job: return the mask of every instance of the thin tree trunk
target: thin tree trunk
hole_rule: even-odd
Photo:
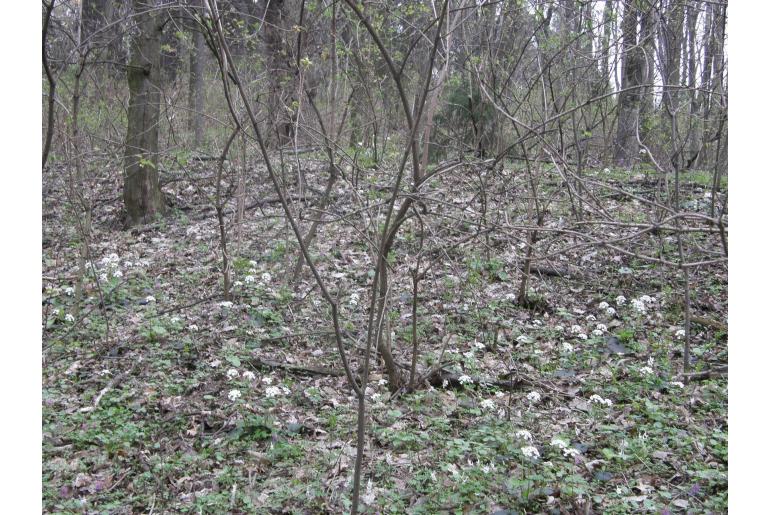
[[[50,151],[54,129],[54,115],[55,99],[56,83],[49,65],[47,51],[46,49],[48,32],[51,17],[54,6],[55,0],[52,0],[48,3],[43,2],[45,9],[45,15],[42,34],[42,60],[44,69],[49,86],[48,96],[47,119],[47,126],[42,158],[42,168],[45,168]]]

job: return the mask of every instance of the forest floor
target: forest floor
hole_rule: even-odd
[[[235,285],[232,303],[223,302],[217,220],[204,195],[213,164],[189,165],[190,174],[165,179],[164,190],[175,205],[163,222],[131,231],[120,228],[120,174],[106,172],[93,185],[94,216],[90,271],[80,309],[73,304],[78,242],[61,169],[44,177],[43,264],[43,500],[46,513],[341,513],[349,508],[355,449],[356,401],[341,370],[326,308],[309,273],[291,283],[297,248],[277,202],[247,209],[240,231],[229,230]],[[705,373],[684,386],[682,376],[683,285],[680,271],[638,260],[609,249],[582,246],[562,236],[560,254],[537,264],[541,271],[559,269],[561,275],[533,274],[529,287],[537,302],[528,310],[515,303],[526,234],[480,238],[445,247],[421,286],[419,310],[420,372],[440,363],[457,380],[391,396],[381,364],[376,365],[367,390],[369,417],[362,495],[366,513],[703,513],[727,511],[727,374]],[[353,365],[363,353],[371,259],[356,223],[324,223],[312,249],[340,304]],[[723,370],[727,363],[727,265],[723,262],[693,270],[692,370],[699,372]],[[393,265],[390,326],[394,354],[399,363],[411,363],[411,260],[396,256]],[[604,171],[606,178],[641,196],[651,190],[644,177]],[[479,199],[443,177],[447,200],[464,212]],[[683,191],[693,211],[706,211],[705,188],[694,175]],[[606,200],[608,208],[633,220],[639,205],[631,197],[620,195]],[[246,204],[274,197],[266,182],[252,179]],[[416,244],[408,226],[396,246],[405,256]],[[491,195],[485,202],[489,213],[509,200]],[[447,239],[461,224],[439,230],[430,237]],[[323,173],[308,178],[316,190],[323,188]],[[338,184],[336,207],[351,193]],[[555,205],[548,216],[557,224],[563,208]],[[511,171],[509,186],[525,180]],[[697,244],[713,245],[705,236]]]

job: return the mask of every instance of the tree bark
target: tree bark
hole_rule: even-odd
[[[158,129],[161,95],[160,42],[163,25],[160,13],[151,10],[155,7],[154,2],[145,0],[133,0],[134,9],[138,31],[131,43],[131,55],[127,73],[129,90],[128,125],[126,137],[124,164],[124,202],[127,214],[127,222],[129,226],[151,222],[157,216],[165,213],[164,198],[159,186],[158,165]]]
[[[622,46],[623,50],[622,63],[622,90],[619,95],[618,104],[618,124],[615,145],[615,162],[618,166],[627,167],[632,166],[638,156],[639,145],[636,133],[640,108],[640,89],[635,86],[641,85],[644,76],[645,62],[642,50],[637,43],[637,27],[639,12],[634,0],[624,0],[624,6],[621,30],[623,39]]]
[[[201,28],[195,23],[193,23],[192,30],[192,47],[190,51],[190,70],[188,100],[189,117],[188,120],[188,128],[193,134],[193,144],[196,149],[200,147],[203,141],[203,126],[204,118],[202,113],[204,108],[204,93],[203,64],[206,50],[204,37]],[[192,7],[196,8],[196,13],[201,15],[202,0],[192,0]]]

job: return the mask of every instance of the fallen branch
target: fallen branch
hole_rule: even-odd
[[[343,370],[320,367],[294,365],[256,358],[258,359],[250,360],[247,363],[256,369],[266,368],[271,369],[282,369],[299,375],[314,376],[328,376],[339,377],[345,374]]]

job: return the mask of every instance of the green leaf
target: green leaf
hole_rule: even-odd
[[[241,363],[240,359],[236,356],[232,355],[226,357],[226,360],[235,367],[240,367]]]

